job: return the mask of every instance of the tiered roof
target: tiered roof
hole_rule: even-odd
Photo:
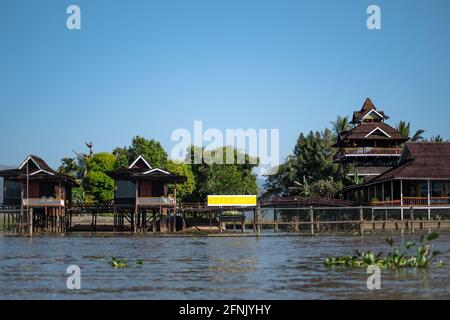
[[[388,180],[399,179],[422,180],[427,179],[446,180],[450,180],[450,142],[416,142],[414,143],[407,143],[401,157],[399,164],[391,169],[371,180],[370,183],[375,183]]]
[[[153,167],[146,161],[144,157],[140,156],[127,168],[120,168],[113,171],[108,171],[107,174],[111,177],[116,180],[130,180],[134,181],[139,180],[144,180],[159,181],[171,183],[183,183],[186,181],[186,177],[180,175],[174,174],[162,169]]]
[[[30,155],[24,160],[18,168],[14,169],[0,171],[0,176],[8,179],[17,180],[23,180],[27,179],[36,180],[61,181],[66,182],[74,186],[78,185],[74,178],[65,174],[60,173],[56,171],[49,167],[47,163],[41,158],[34,155]]]

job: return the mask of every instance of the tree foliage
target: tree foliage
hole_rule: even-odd
[[[205,152],[206,149],[192,146],[187,159],[190,163],[194,163],[194,152],[199,150],[206,155],[206,159],[213,158],[218,155],[223,158],[222,164],[210,162],[204,158],[200,164],[192,164],[191,166],[195,179],[196,188],[188,199],[193,202],[202,202],[206,201],[207,195],[218,194],[258,194],[258,189],[256,181],[256,176],[252,171],[258,164],[258,160],[253,163],[252,159],[249,155],[230,147],[219,148]],[[234,157],[234,164],[227,164],[225,160],[228,152]],[[238,164],[238,157],[244,159],[243,163]]]
[[[328,128],[321,132],[311,132],[307,135],[301,133],[297,141],[293,154],[286,159],[285,163],[280,166],[277,173],[268,177],[265,187],[266,191],[265,196],[282,195],[298,195],[308,197],[333,197],[337,191],[341,189],[346,181],[344,172],[340,172],[339,166],[332,161],[336,151],[333,145],[335,142],[336,137]]]
[[[96,203],[104,203],[113,200],[114,196],[114,180],[105,174],[106,171],[114,169],[116,160],[115,156],[109,153],[104,152],[100,153],[94,154],[87,159],[86,166],[87,173],[83,180],[82,186],[85,192],[93,198]]]
[[[331,122],[335,135],[337,136],[342,132],[349,131],[351,128],[348,116],[343,117],[339,116],[338,116],[336,120],[337,121]]]
[[[423,133],[426,131],[422,129],[417,130],[411,137],[411,127],[409,122],[404,121],[400,121],[396,126],[397,131],[402,135],[406,137],[410,137],[408,142],[415,142],[423,140]]]
[[[165,168],[167,164],[168,158],[167,154],[160,143],[153,139],[146,139],[140,136],[137,136],[132,139],[131,145],[129,147],[117,148],[112,152],[116,157],[116,167],[126,167],[132,163],[139,155],[143,156],[152,167]]]
[[[179,175],[184,176],[188,179],[182,184],[177,185],[177,198],[183,201],[191,195],[195,188],[195,178],[193,173],[189,165],[183,162],[174,161],[168,160],[166,168],[169,172]],[[173,194],[174,190],[174,185],[170,184],[168,187],[169,189],[169,193]]]

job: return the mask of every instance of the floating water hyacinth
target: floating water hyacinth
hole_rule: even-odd
[[[118,259],[114,257],[112,257],[112,259],[110,263],[111,266],[116,269],[119,269],[128,267],[127,260],[125,259]]]
[[[355,249],[356,255],[350,256],[328,257],[325,262],[326,265],[331,266],[342,266],[358,268],[363,268],[372,265],[376,265],[382,268],[390,268],[394,269],[405,268],[426,268],[432,265],[432,262],[442,253],[438,251],[431,251],[431,241],[432,241],[438,238],[438,234],[434,232],[427,235],[422,235],[418,244],[417,244],[412,241],[407,241],[404,246],[408,250],[413,247],[417,246],[416,253],[415,255],[408,255],[407,251],[400,252],[398,248],[395,248],[385,256],[382,252],[375,254],[371,251],[364,252]],[[387,238],[386,241],[392,248],[394,243],[393,238]],[[440,266],[444,263],[440,261],[436,266]]]

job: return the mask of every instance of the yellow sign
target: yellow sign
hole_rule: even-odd
[[[208,195],[208,206],[256,206],[256,195]]]

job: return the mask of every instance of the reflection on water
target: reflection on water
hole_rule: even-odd
[[[0,299],[341,299],[416,298],[421,299],[450,298],[450,268],[448,264],[442,268],[427,271],[419,270],[383,271],[381,278],[381,290],[369,291],[366,286],[367,275],[365,269],[353,269],[331,268],[324,266],[323,261],[329,255],[352,254],[355,248],[378,251],[388,249],[383,236],[335,236],[313,237],[290,236],[237,238],[229,237],[107,237],[69,236],[65,237],[37,236],[32,239],[13,237],[0,237]],[[73,264],[81,266],[81,290],[74,291],[66,289],[66,268]],[[450,264],[449,244],[450,234],[442,234],[435,244],[435,249],[445,252],[442,259]],[[129,268],[113,269],[109,264],[112,256],[128,259]],[[397,241],[410,240],[411,235],[405,235]],[[143,260],[143,265],[136,265],[136,259]]]

